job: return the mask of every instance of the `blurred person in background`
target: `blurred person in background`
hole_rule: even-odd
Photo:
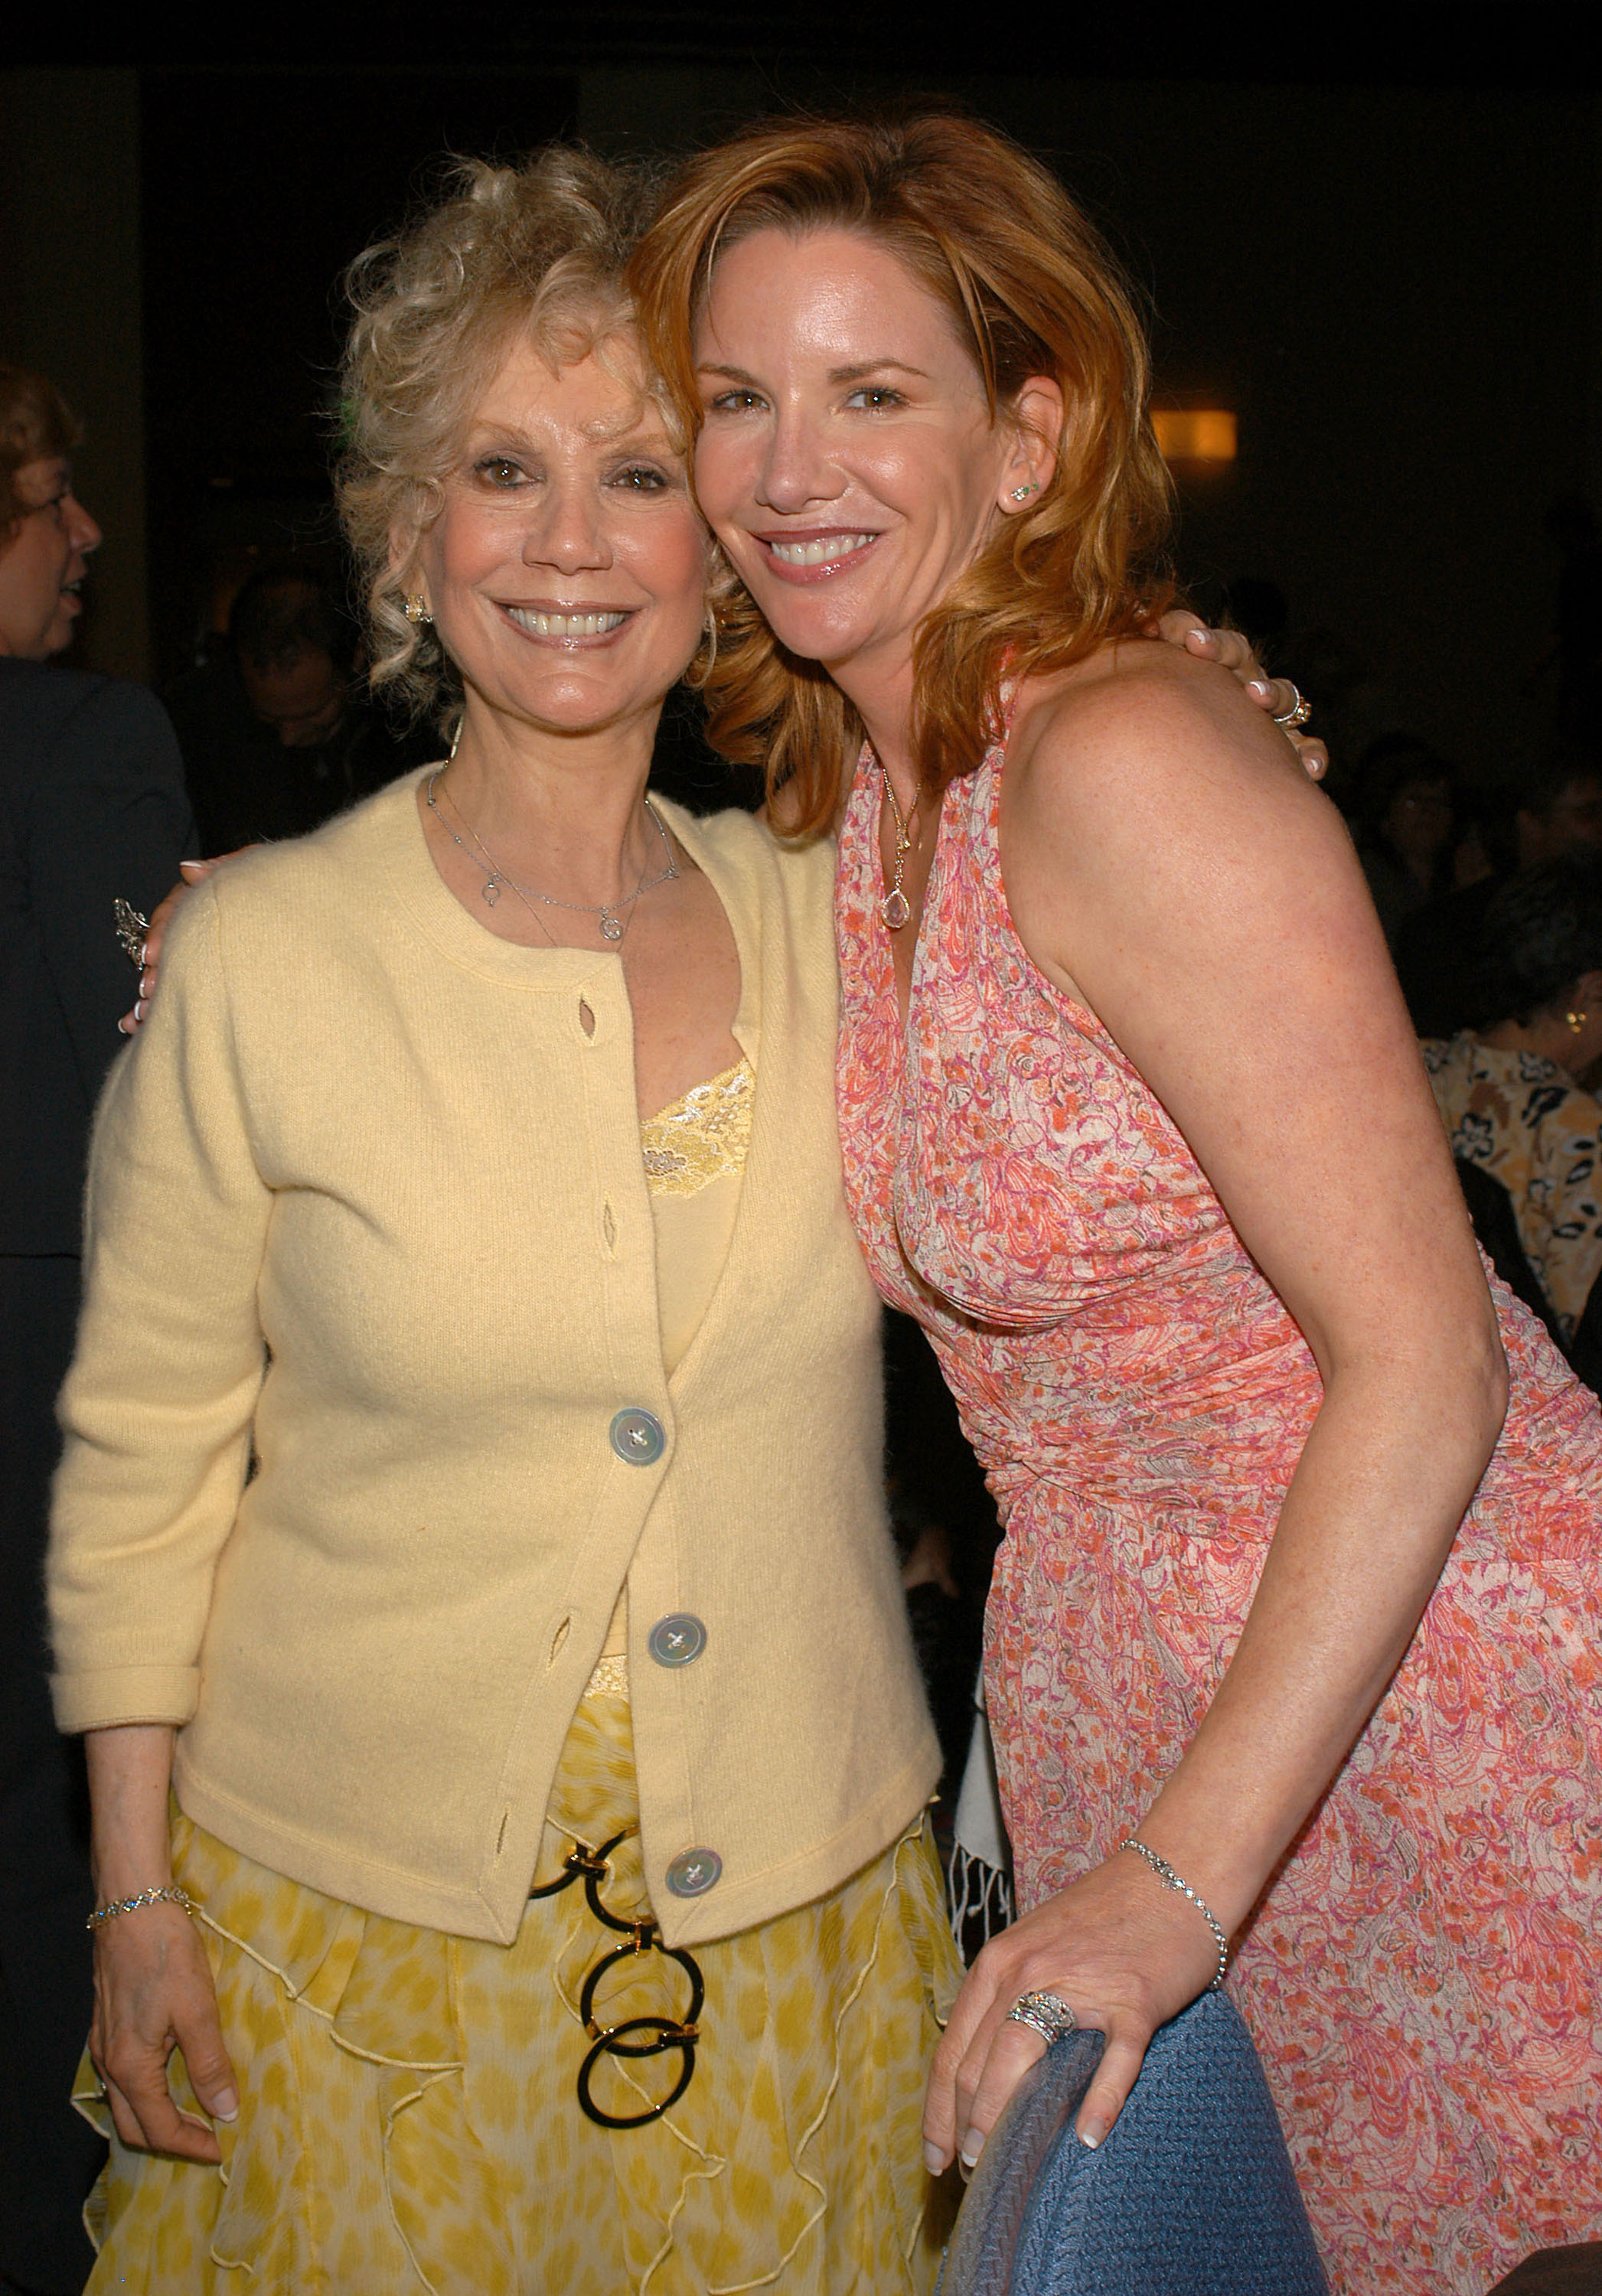
[[[177,734],[202,844],[212,854],[253,842],[304,834],[423,760],[429,744],[395,734],[368,694],[357,636],[342,609],[335,579],[314,556],[272,561],[251,571],[233,600],[226,652],[175,683],[166,697]]]
[[[1416,1030],[1421,1037],[1449,1037],[1493,1015],[1486,998],[1482,961],[1487,912],[1499,890],[1514,874],[1568,856],[1602,851],[1602,767],[1593,746],[1561,737],[1549,744],[1532,769],[1505,787],[1483,817],[1483,841],[1489,870],[1474,882],[1462,882],[1406,914],[1394,938],[1393,949],[1401,985]]]
[[[1362,866],[1387,941],[1393,948],[1402,922],[1413,911],[1454,885],[1454,865],[1461,829],[1457,770],[1424,742],[1412,734],[1396,734],[1370,743],[1360,766],[1358,842]]]
[[[1487,1020],[1447,1039],[1424,1040],[1425,1066],[1458,1163],[1477,1168],[1506,1193],[1524,1259],[1540,1288],[1557,1342],[1593,1389],[1599,1383],[1597,1347],[1585,1314],[1602,1262],[1602,1106],[1578,1081],[1602,1055],[1602,855],[1574,855],[1521,872],[1498,890],[1485,910],[1481,962]]]
[[[61,1445],[53,1405],[71,1352],[79,1292],[81,1200],[89,1120],[134,980],[114,922],[119,898],[147,914],[171,881],[192,833],[177,749],[160,706],[143,687],[53,665],[72,639],[88,559],[103,537],[74,491],[70,457],[79,429],[56,388],[40,374],[0,362],[0,2281],[38,2296],[77,2296],[93,2259],[79,2213],[104,2148],[68,2103],[91,1995],[91,1956],[84,1923],[92,1904],[81,1750],[55,1733],[47,1692],[40,1580],[49,1485]]]

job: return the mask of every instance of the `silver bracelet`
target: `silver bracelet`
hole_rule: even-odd
[[[1186,1883],[1171,1866],[1136,1837],[1130,1836],[1120,1845],[1121,1849],[1134,1850],[1150,1866],[1166,1889],[1182,1894],[1195,1906],[1208,1925],[1218,1948],[1218,1967],[1206,1990],[1214,1992],[1223,1984],[1228,1967],[1228,1939],[1211,1909],[1196,1891]]]
[[[92,1931],[110,1920],[157,1903],[168,1902],[179,1905],[192,1917],[200,1908],[181,1886],[175,1884],[163,1887],[148,1889],[125,1899],[108,1904],[96,1909],[86,1919],[86,1927]]]

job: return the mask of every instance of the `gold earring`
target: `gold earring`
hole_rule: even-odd
[[[1582,1012],[1577,1013],[1570,1009],[1565,1015],[1568,1026],[1572,1032],[1578,1034],[1585,1025],[1589,1018],[1589,1013]]]
[[[432,625],[433,617],[427,609],[425,598],[420,594],[407,594],[404,610],[407,619],[414,624]]]

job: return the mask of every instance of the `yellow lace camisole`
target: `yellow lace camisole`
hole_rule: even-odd
[[[724,1266],[738,1207],[741,1180],[750,1140],[756,1075],[743,1056],[734,1066],[693,1088],[641,1124],[642,1152],[655,1226],[659,1306],[665,1369],[671,1377],[694,1340]],[[627,1587],[614,1611],[603,1656],[588,1685],[595,1693],[626,1690]]]

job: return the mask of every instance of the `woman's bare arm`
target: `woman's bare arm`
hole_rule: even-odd
[[[207,2123],[177,2107],[168,2084],[168,2060],[180,2048],[197,2097],[212,2118],[229,2122],[238,2112],[237,2088],[220,2030],[209,1966],[194,1923],[178,1904],[159,1902],[100,1923],[94,1939],[94,2007],[89,2045],[118,2131],[125,2144],[216,2164],[222,2155]],[[92,1858],[98,1904],[111,1904],[170,1883],[168,1800],[175,1732],[165,1725],[131,1725],[93,1731],[85,1735],[92,1811]]]
[[[1097,1013],[1181,1128],[1246,1245],[1301,1326],[1324,1379],[1324,1401],[1289,1489],[1245,1632],[1209,1712],[1149,1811],[1127,1816],[1232,1930],[1243,1918],[1382,1695],[1434,1586],[1501,1425],[1506,1377],[1492,1309],[1404,1009],[1344,827],[1228,682],[1156,649],[1124,649],[1111,671],[1093,666],[1020,715],[1003,795],[1002,852],[1011,909],[1023,942],[1048,977]],[[980,1957],[937,2058],[926,2134],[941,2154],[988,2129],[1039,2042],[1002,2019],[1022,1990],[1056,1988],[1107,2033],[1107,2049],[1080,2118],[1080,2136],[1098,2141],[1129,2094],[1152,2030],[1209,1981],[1217,1956],[1201,1917],[1133,1856],[1118,1856],[1031,1915]]]

